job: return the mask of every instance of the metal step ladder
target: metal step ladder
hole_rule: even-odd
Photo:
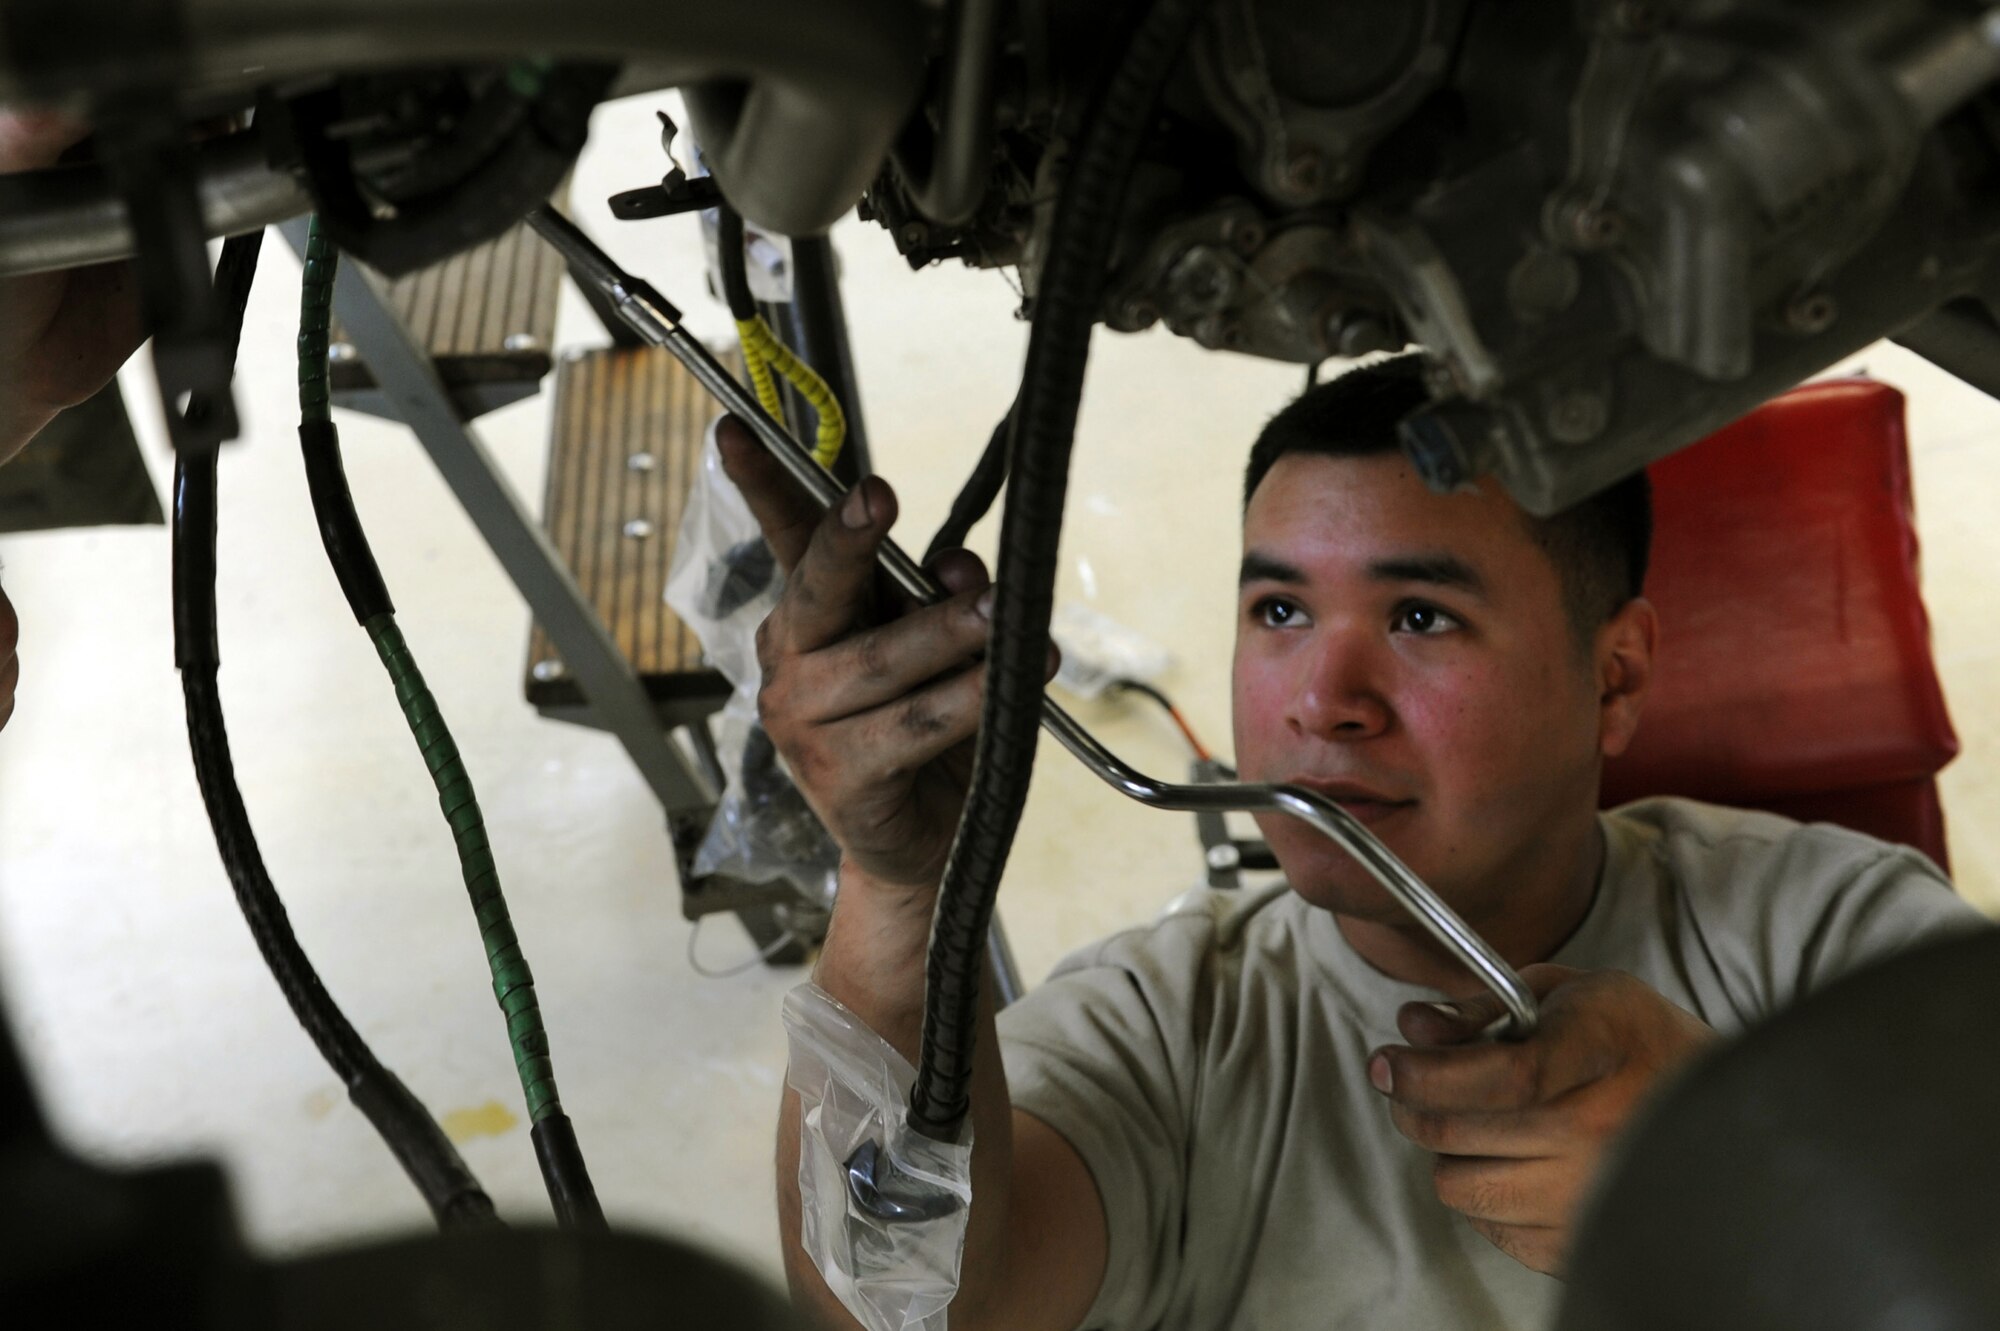
[[[404,423],[416,435],[534,614],[524,691],[542,714],[606,730],[616,736],[660,802],[674,843],[687,918],[734,912],[774,966],[804,961],[809,945],[796,931],[798,892],[784,881],[754,885],[716,874],[697,880],[690,867],[724,784],[705,720],[728,699],[728,684],[701,662],[699,643],[662,600],[671,549],[713,404],[668,352],[636,345],[608,309],[593,300],[615,346],[570,355],[558,366],[544,524],[518,499],[469,425],[479,414],[535,393],[548,367],[563,265],[538,237],[521,227],[486,245],[393,283],[351,261],[340,265],[334,296],[335,335],[347,348],[334,367],[335,403]],[[780,337],[826,378],[847,411],[850,437],[835,476],[850,484],[870,465],[831,245],[822,237],[793,241],[794,301],[765,311]],[[1004,1004],[1021,991],[1019,979],[996,919],[989,941],[998,997]],[[282,229],[295,250],[304,252],[305,226],[293,222]],[[802,404],[787,402],[796,428]]]

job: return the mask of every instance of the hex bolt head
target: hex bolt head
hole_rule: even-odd
[[[1608,248],[1616,245],[1624,239],[1627,229],[1626,219],[1620,212],[1608,207],[1586,206],[1577,210],[1573,218],[1573,230],[1576,241],[1583,248],[1592,250]]]
[[[1297,198],[1309,198],[1319,193],[1326,178],[1325,162],[1320,153],[1310,148],[1302,148],[1292,154],[1285,162],[1281,181],[1285,194]]]
[[[1185,317],[1216,313],[1229,305],[1236,295],[1240,284],[1235,261],[1217,246],[1198,244],[1189,247],[1174,263],[1166,274],[1165,283],[1170,308]]]
[[[1239,255],[1249,258],[1262,248],[1265,238],[1265,230],[1260,222],[1244,220],[1227,224],[1223,233],[1224,238]]]
[[[1829,293],[1816,291],[1801,294],[1789,303],[1784,315],[1786,327],[1799,335],[1812,336],[1825,332],[1837,321],[1839,310],[1837,302]]]
[[[1601,435],[1609,422],[1609,405],[1601,394],[1583,390],[1574,390],[1562,394],[1550,407],[1546,423],[1550,433],[1558,442],[1570,445],[1583,444]]]

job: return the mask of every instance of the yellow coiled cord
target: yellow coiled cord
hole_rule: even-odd
[[[831,470],[844,445],[846,430],[845,416],[834,394],[824,380],[783,344],[760,316],[736,322],[748,374],[761,405],[775,419],[782,420],[782,408],[772,370],[787,379],[813,409],[817,419],[814,458],[822,467]]]

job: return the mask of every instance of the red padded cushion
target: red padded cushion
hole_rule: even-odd
[[[1917,547],[1901,394],[1884,384],[1846,379],[1802,387],[1652,467],[1657,534],[1647,588],[1662,620],[1654,688],[1632,749],[1607,766],[1603,792],[1608,805],[1651,794],[1673,794],[1838,821],[1924,849],[1943,861],[1942,825],[1929,779],[1959,752],[1930,655],[1928,622],[1918,592]]]

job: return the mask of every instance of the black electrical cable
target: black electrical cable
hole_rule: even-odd
[[[1015,412],[1012,405],[996,426],[972,472],[952,504],[947,517],[929,544],[924,561],[927,566],[943,552],[963,547],[971,529],[987,514],[1006,479],[1010,441]]]
[[[605,1220],[570,1120],[562,1110],[531,971],[515,936],[478,802],[460,754],[394,619],[393,606],[354,506],[342,463],[337,429],[331,419],[327,352],[338,251],[324,239],[316,217],[309,230],[304,262],[299,341],[300,436],[313,507],[329,560],[357,622],[367,631],[391,677],[396,695],[439,793],[440,806],[452,828],[464,878],[476,914],[531,1120],[531,1141],[557,1220],[564,1228],[605,1229]]]
[[[226,871],[253,939],[297,1020],[429,1204],[442,1229],[486,1228],[498,1224],[491,1202],[423,1105],[373,1054],[331,998],[296,939],[262,858],[235,778],[218,688],[219,656],[215,594],[217,498],[217,450],[209,447],[181,451],[176,462],[173,498],[173,589],[176,661],[182,677],[190,741],[198,782]],[[239,334],[262,238],[261,232],[226,241],[215,280],[235,336]],[[212,410],[212,403],[198,394],[183,413],[197,422]]]
[[[717,256],[723,297],[734,319],[740,323],[757,319],[759,312],[748,280],[747,269],[745,227],[742,216],[726,203],[718,205]]]
[[[912,1127],[935,1140],[955,1141],[969,1107],[980,976],[997,889],[1028,792],[1038,735],[1067,475],[1089,346],[1125,190],[1163,85],[1210,0],[1155,0],[1094,98],[1070,172],[1058,194],[1012,434],[1010,475],[996,579],[999,586],[974,776],[940,890],[928,962],[921,1056],[909,1114]]]
[[[1166,693],[1155,686],[1137,679],[1121,677],[1111,681],[1109,687],[1112,691],[1137,693],[1153,701],[1166,712],[1192,750],[1193,755],[1198,762],[1212,762],[1212,754],[1200,740],[1182,712]]]

